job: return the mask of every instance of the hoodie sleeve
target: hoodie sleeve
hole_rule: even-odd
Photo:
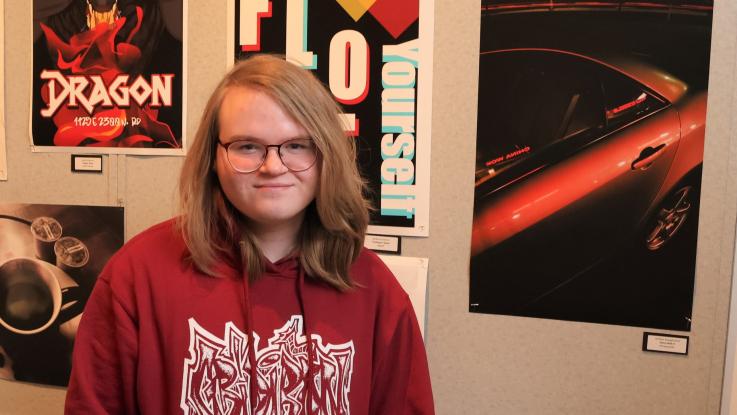
[[[402,306],[397,310],[390,312],[391,319],[379,315],[379,319],[389,323],[384,327],[379,328],[375,346],[376,354],[376,364],[372,384],[370,407],[370,414],[434,415],[434,407],[428,366],[425,349],[416,318],[408,296],[403,291]]]
[[[65,414],[131,414],[137,412],[135,393],[136,365],[138,353],[137,325],[128,308],[124,305],[111,287],[110,278],[114,267],[109,266],[98,279],[86,306],[76,337],[73,358],[72,372],[66,397]]]

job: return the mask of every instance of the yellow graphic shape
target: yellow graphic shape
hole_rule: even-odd
[[[377,0],[336,0],[337,3],[351,16],[353,20],[357,22],[376,1]]]

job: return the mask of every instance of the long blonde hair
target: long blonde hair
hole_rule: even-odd
[[[264,259],[256,241],[250,233],[242,215],[228,200],[221,188],[214,170],[218,136],[218,113],[225,94],[230,88],[241,87],[255,88],[271,97],[309,133],[319,151],[320,181],[315,199],[307,208],[298,244],[301,264],[307,275],[320,279],[341,291],[353,286],[348,270],[357,257],[362,247],[368,222],[369,205],[364,196],[365,185],[358,171],[355,160],[356,154],[354,139],[346,134],[339,116],[341,109],[319,80],[310,72],[275,56],[256,55],[236,64],[221,81],[208,100],[192,145],[184,162],[179,185],[180,214],[177,222],[194,265],[204,273],[215,276],[214,266],[217,261],[225,261],[235,265],[243,264],[252,280],[263,273]]]

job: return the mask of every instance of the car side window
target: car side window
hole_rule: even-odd
[[[605,102],[605,110],[607,129],[613,130],[637,120],[665,106],[666,103],[652,94],[644,87],[632,79],[622,74],[608,68],[602,68],[600,73]]]
[[[479,136],[477,152],[477,179],[495,175],[503,170],[536,154],[541,154],[559,142],[575,137],[600,135],[605,124],[603,98],[596,71],[592,64],[573,56],[548,52],[532,51],[494,54],[490,56],[481,56],[480,69],[494,75],[480,78],[478,132]]]
[[[593,78],[578,78],[572,86],[569,97],[569,105],[567,109],[568,113],[561,122],[559,139],[563,140],[584,134],[589,135],[597,134],[604,126],[604,120],[602,114],[602,103],[601,94],[597,89],[598,85],[595,83]]]

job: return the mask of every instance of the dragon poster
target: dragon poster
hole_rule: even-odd
[[[81,151],[94,153],[183,155],[185,147],[183,132],[184,67],[183,62],[184,5],[182,1],[136,0],[33,0],[33,71],[31,129],[32,150],[42,152],[62,152]]]

